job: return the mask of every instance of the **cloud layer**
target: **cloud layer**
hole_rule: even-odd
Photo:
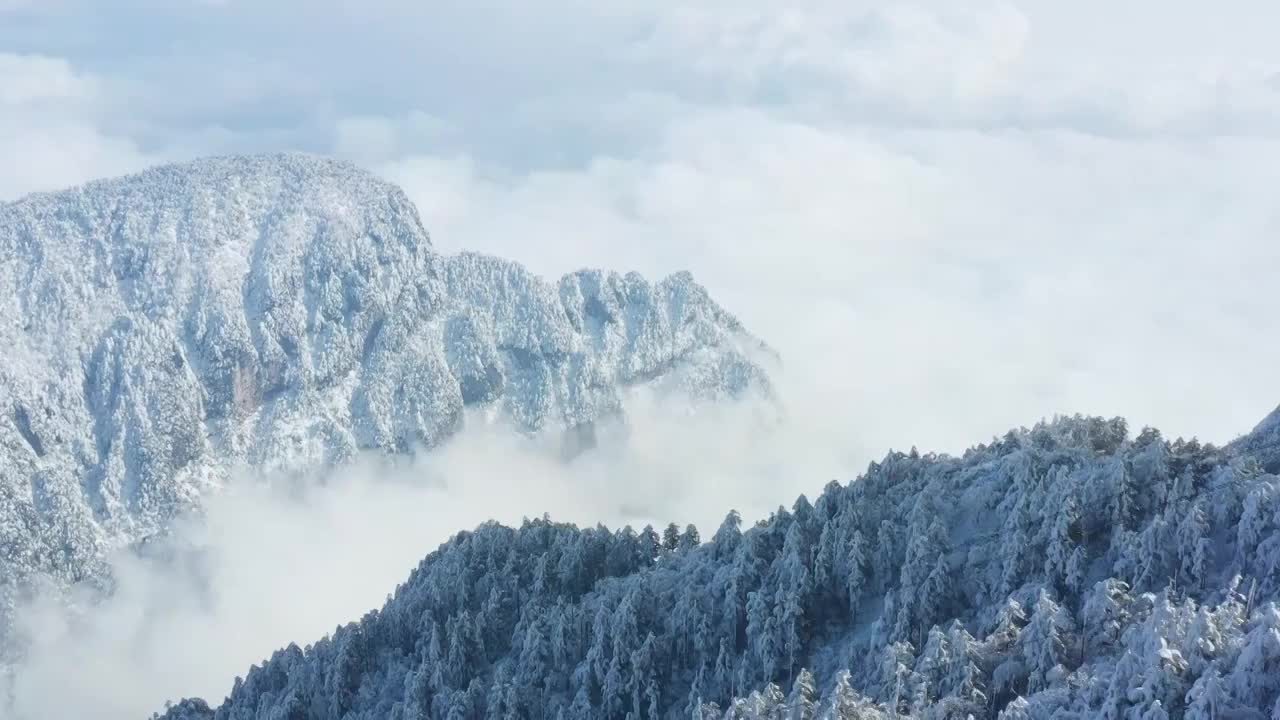
[[[197,154],[289,148],[336,154],[375,168],[410,190],[441,248],[503,253],[551,275],[591,264],[661,273],[688,267],[752,328],[779,348],[788,362],[793,404],[825,418],[833,434],[870,455],[909,444],[954,451],[1008,427],[1058,412],[1107,413],[1222,442],[1245,430],[1280,398],[1272,367],[1280,342],[1267,332],[1277,216],[1271,194],[1280,160],[1280,53],[1262,30],[1276,11],[1265,3],[1237,3],[1208,19],[1192,7],[1144,2],[1125,5],[985,2],[972,5],[809,2],[599,3],[559,0],[532,12],[505,3],[187,2],[61,0],[0,8],[0,95],[5,155],[19,160],[0,172],[0,198]]]

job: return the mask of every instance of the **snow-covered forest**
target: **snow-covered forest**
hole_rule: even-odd
[[[381,608],[304,648],[291,644],[248,672],[218,708],[188,698],[167,709],[167,720],[346,718],[781,718],[964,717],[1261,718],[1280,715],[1280,478],[1273,474],[1275,415],[1227,448],[1163,437],[1154,429],[1131,433],[1123,420],[1070,416],[1013,432],[957,456],[893,452],[850,483],[831,482],[815,501],[803,497],[750,528],[732,511],[719,528],[584,528],[536,518],[515,529],[493,523],[459,534],[423,560]]]

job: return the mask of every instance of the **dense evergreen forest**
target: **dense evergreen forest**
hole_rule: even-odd
[[[1266,438],[1248,437],[1224,449],[1184,440],[1170,441],[1148,428],[1131,437],[1124,421],[1076,416],[1017,431],[955,457],[893,452],[850,483],[831,482],[813,503],[804,496],[748,529],[733,511],[704,543],[696,528],[580,528],[541,518],[513,528],[491,523],[458,535],[422,561],[384,606],[305,648],[291,645],[247,673],[217,710],[196,699],[169,707],[168,720],[419,718],[759,718],[950,717],[1265,718],[1280,710],[1280,575],[1280,481],[1249,448],[1268,446]]]

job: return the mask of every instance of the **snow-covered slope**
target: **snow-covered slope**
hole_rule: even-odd
[[[748,530],[732,512],[707,543],[697,544],[695,531],[584,528],[538,520],[513,529],[493,523],[460,534],[423,560],[383,607],[304,648],[292,644],[248,672],[216,710],[199,700],[182,701],[167,713],[168,720],[505,718],[798,720],[909,717],[1100,718],[1145,720],[1278,717],[1280,700],[1280,481],[1247,452],[1164,438],[1149,428],[1132,438],[1122,420],[1073,417],[1018,430],[957,457],[892,453],[851,484],[831,483],[814,504],[804,498]]]
[[[1231,448],[1243,454],[1253,455],[1269,472],[1280,474],[1280,407],[1277,407],[1249,433],[1231,443]]]
[[[620,410],[623,390],[641,383],[698,399],[769,390],[765,374],[753,358],[763,347],[685,273],[652,284],[638,276],[585,270],[548,283],[512,262],[473,255],[446,257],[434,251],[413,205],[399,189],[347,164],[305,155],[208,159],[0,204],[0,600],[31,573],[50,573],[64,582],[95,576],[104,549],[149,534],[242,466],[258,471],[308,468],[341,462],[362,449],[402,451],[433,446],[460,428],[466,407],[486,407],[528,432],[582,427]]]

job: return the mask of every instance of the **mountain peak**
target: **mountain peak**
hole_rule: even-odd
[[[94,180],[77,187],[28,195],[9,204],[64,203],[67,196],[77,195],[118,198],[162,188],[170,202],[181,202],[181,197],[212,188],[224,193],[230,188],[255,188],[265,191],[291,191],[302,194],[320,194],[331,186],[340,186],[353,196],[404,195],[399,187],[350,162],[328,157],[296,152],[281,152],[264,154],[211,156],[160,165],[127,175]]]

